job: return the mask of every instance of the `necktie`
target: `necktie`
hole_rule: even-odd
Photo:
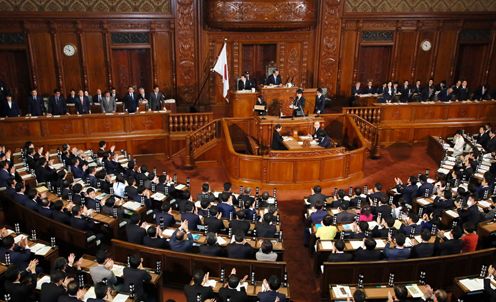
[[[133,94],[130,94],[131,99],[134,100],[134,98]]]
[[[57,98],[56,96],[56,102],[58,105],[59,100],[58,96]]]

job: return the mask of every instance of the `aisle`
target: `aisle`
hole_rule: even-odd
[[[279,191],[282,224],[284,237],[285,257],[288,267],[288,272],[293,301],[302,302],[318,301],[320,297],[320,280],[313,272],[313,260],[307,248],[303,247],[303,230],[304,226],[302,216],[304,212],[303,196],[309,195],[310,190],[303,190]],[[426,144],[420,143],[412,146],[405,144],[396,144],[381,150],[381,158],[377,160],[366,160],[364,170],[366,175],[363,179],[349,185],[353,186],[358,185],[362,186],[366,184],[371,188],[375,182],[380,182],[386,187],[394,186],[394,177],[399,177],[404,180],[411,175],[415,175],[428,169],[435,173],[437,165],[426,153]],[[155,157],[148,157],[137,160],[138,162],[148,164],[149,168],[158,167],[160,172],[162,167],[168,171],[176,171],[180,181],[184,180],[187,176],[191,177],[193,196],[197,194],[202,183],[207,180],[215,190],[220,190],[227,178],[222,168],[216,168],[185,170],[177,169],[171,161],[161,160]],[[164,301],[172,298],[178,302],[185,301],[181,291],[165,288],[164,293]],[[331,194],[334,188],[324,188],[324,194]]]

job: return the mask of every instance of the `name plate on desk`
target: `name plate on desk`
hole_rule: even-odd
[[[259,111],[264,111],[266,110],[266,106],[262,105],[254,105],[254,110]]]

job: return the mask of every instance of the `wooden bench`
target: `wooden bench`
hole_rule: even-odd
[[[191,253],[186,253],[176,252],[169,250],[152,248],[120,240],[113,239],[111,247],[112,255],[113,259],[117,261],[126,262],[129,255],[138,255],[142,257],[144,262],[143,265],[147,267],[156,267],[157,261],[161,261],[162,269],[164,280],[168,286],[183,286],[191,281],[191,277],[195,269],[201,269],[206,272],[210,272],[210,276],[215,277],[220,277],[220,272],[223,267],[227,276],[232,268],[236,268],[238,276],[250,275],[254,271],[256,280],[260,280],[267,278],[271,275],[278,275],[282,281],[286,270],[286,262],[269,262],[253,260],[245,260],[220,257],[214,257]]]
[[[394,282],[407,282],[413,280],[418,280],[421,272],[426,272],[426,281],[434,288],[441,288],[446,289],[452,287],[454,278],[458,276],[471,275],[479,275],[482,265],[494,264],[496,257],[496,248],[491,248],[473,252],[453,255],[424,258],[393,261],[346,262],[324,262],[323,267],[323,272],[321,280],[321,292],[323,300],[329,301],[329,292],[325,289],[329,288],[329,284],[344,284],[356,282],[359,274],[363,274],[365,283],[388,283],[389,275],[391,273],[395,274]]]

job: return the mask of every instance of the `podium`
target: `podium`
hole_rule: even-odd
[[[247,90],[239,91],[232,91],[231,89],[230,93],[229,98],[232,105],[232,117],[248,117],[256,115],[253,110],[255,104],[257,100],[258,92],[252,92]]]
[[[261,88],[261,94],[266,102],[269,110],[269,115],[279,116],[281,112],[286,116],[292,116],[293,110],[289,106],[292,102],[296,96],[296,92],[299,87],[275,87],[265,86]],[[305,97],[305,106],[304,111],[306,116],[314,112],[315,104],[316,88],[305,88],[303,94],[304,99]]]

